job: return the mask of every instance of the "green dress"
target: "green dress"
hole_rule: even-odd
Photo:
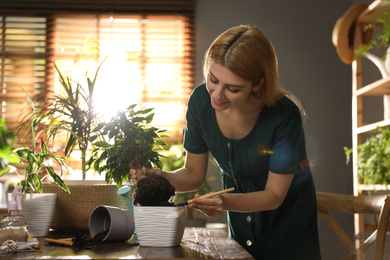
[[[229,235],[257,259],[273,259],[278,260],[287,259],[312,260],[321,259],[320,254],[317,224],[317,211],[315,189],[306,153],[304,133],[299,109],[291,100],[285,97],[278,101],[275,106],[263,108],[254,127],[248,135],[241,139],[230,139],[225,137],[220,133],[215,116],[215,112],[211,105],[210,97],[205,84],[196,87],[188,100],[187,121],[184,139],[184,148],[189,152],[197,154],[210,151],[220,168],[223,188],[235,187],[235,193],[245,193],[264,190],[269,170],[278,174],[295,174],[285,200],[279,208],[267,211],[247,213],[228,211]]]

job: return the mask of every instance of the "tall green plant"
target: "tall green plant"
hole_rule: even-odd
[[[13,152],[17,154],[22,165],[25,171],[24,174],[20,174],[16,169],[16,172],[22,180],[16,186],[22,185],[23,189],[22,190],[23,193],[30,193],[37,192],[42,193],[42,180],[47,176],[52,177],[55,183],[60,187],[69,193],[70,193],[69,189],[60,176],[62,176],[64,172],[63,169],[66,168],[65,158],[50,152],[44,140],[38,137],[45,131],[43,130],[36,132],[39,120],[38,119],[39,115],[37,114],[31,99],[25,90],[21,88],[26,95],[28,102],[32,109],[32,113],[30,126],[31,134],[31,147],[23,146],[15,148]],[[47,160],[52,160],[59,165],[60,171],[60,175],[56,173],[53,167],[49,164]],[[41,178],[40,175],[43,169],[47,174]],[[9,171],[1,171],[0,177],[8,173]]]
[[[118,112],[109,122],[102,122],[93,130],[94,134],[90,139],[96,148],[92,151],[92,156],[87,163],[88,167],[94,167],[95,171],[101,174],[105,173],[105,179],[108,183],[111,179],[120,187],[123,181],[130,181],[129,172],[131,168],[138,169],[143,166],[148,167],[155,167],[162,168],[162,164],[159,157],[163,156],[157,152],[155,148],[167,145],[159,138],[167,136],[162,134],[166,130],[161,130],[155,127],[146,127],[152,122],[154,115],[152,107],[148,109],[134,110],[135,104],[128,107],[126,110]]]
[[[378,127],[378,131],[379,133],[369,138],[363,143],[357,146],[357,152],[358,176],[364,184],[390,184],[390,128],[386,128]],[[353,150],[352,148],[344,147],[345,152],[347,159],[347,164],[349,164],[351,154]]]
[[[57,94],[53,91],[49,91],[48,97],[45,101],[46,105],[41,110],[37,118],[37,123],[42,123],[47,125],[47,130],[46,137],[54,143],[58,134],[67,132],[67,140],[65,146],[65,156],[69,156],[77,146],[81,152],[82,158],[82,178],[85,179],[86,173],[86,169],[85,165],[86,159],[86,154],[90,144],[88,140],[93,128],[97,125],[98,121],[97,115],[94,111],[94,93],[98,72],[104,61],[103,61],[96,70],[93,80],[88,77],[86,72],[85,76],[87,83],[87,87],[77,82],[73,81],[70,75],[64,76],[61,72],[56,64],[54,63],[55,68],[58,73],[59,78],[64,94]]]

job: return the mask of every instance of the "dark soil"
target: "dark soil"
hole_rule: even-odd
[[[95,235],[92,239],[91,243],[94,245],[96,245],[102,243],[103,243],[103,239],[108,235],[109,230],[105,230],[107,231],[104,231]]]
[[[175,189],[173,185],[164,177],[156,174],[152,174],[143,178],[137,182],[136,188],[134,192],[134,205],[138,204],[142,206],[172,206],[175,204],[168,201],[175,195]]]

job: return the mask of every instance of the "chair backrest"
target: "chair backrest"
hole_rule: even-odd
[[[322,215],[348,249],[351,252],[343,259],[358,259],[371,245],[375,243],[374,260],[383,260],[386,235],[387,229],[389,225],[390,205],[390,196],[382,195],[377,195],[367,196],[363,195],[359,196],[321,192],[317,192],[317,205],[319,213]],[[356,247],[355,244],[329,212],[336,212],[350,214],[364,214],[379,215],[379,220],[376,229],[372,234]]]

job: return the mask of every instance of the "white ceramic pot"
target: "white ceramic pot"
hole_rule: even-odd
[[[55,208],[57,193],[46,193],[44,194],[34,193],[32,194],[26,194],[22,196],[22,209],[21,213],[27,220],[28,226],[28,230],[29,234],[33,237],[42,237],[46,236],[49,230],[52,220]]]
[[[187,211],[187,206],[134,206],[134,219],[136,232],[140,246],[157,247],[172,247],[180,244],[183,236],[186,223]]]

